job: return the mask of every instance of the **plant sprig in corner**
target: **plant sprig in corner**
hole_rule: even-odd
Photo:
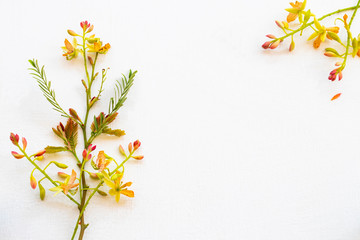
[[[135,154],[141,145],[139,140],[128,144],[128,154],[120,144],[119,149],[119,157],[111,157],[102,150],[98,152],[95,160],[95,154],[96,146],[91,143],[101,134],[107,134],[119,137],[125,135],[125,131],[108,127],[116,119],[119,110],[123,105],[134,80],[137,71],[129,71],[129,77],[124,76],[115,86],[115,96],[110,98],[108,114],[101,112],[93,117],[89,133],[87,127],[91,108],[100,100],[106,78],[107,70],[101,70],[101,83],[96,95],[92,96],[92,87],[99,73],[95,72],[98,56],[106,54],[111,47],[109,43],[104,44],[95,34],[90,35],[94,28],[89,22],[85,21],[80,23],[81,29],[80,34],[68,29],[68,34],[73,37],[72,44],[67,38],[63,47],[64,55],[68,61],[82,55],[86,80],[81,81],[86,94],[86,110],[84,118],[80,118],[76,111],[71,107],[67,113],[56,100],[55,92],[51,87],[51,82],[47,80],[44,66],[40,66],[37,60],[29,60],[31,65],[30,72],[36,80],[43,94],[54,110],[58,112],[67,119],[66,124],[60,123],[51,130],[63,141],[61,146],[48,146],[30,156],[27,152],[27,140],[23,137],[20,144],[20,136],[11,132],[10,139],[20,152],[11,151],[12,155],[18,159],[26,158],[34,167],[30,175],[30,186],[34,189],[39,188],[39,195],[41,200],[45,199],[46,191],[41,182],[47,180],[54,186],[48,190],[55,192],[55,195],[62,193],[75,205],[79,212],[71,238],[75,238],[78,233],[78,240],[84,239],[85,230],[90,225],[85,222],[85,211],[93,196],[97,193],[102,196],[107,196],[106,186],[110,195],[114,196],[116,201],[120,201],[120,194],[129,197],[134,197],[134,192],[128,189],[133,183],[122,181],[125,171],[124,164],[131,159],[141,160],[144,156]],[[71,152],[78,166],[78,170],[73,169],[68,173],[58,172],[56,178],[47,170],[51,164],[61,169],[68,169],[67,164],[51,160],[43,169],[37,161],[44,161],[45,154],[61,153],[59,152]],[[80,157],[77,153],[78,133],[79,127],[83,134],[84,148]],[[87,182],[88,177],[96,180],[97,184],[93,187],[89,186]],[[89,171],[85,168],[89,162],[93,170]],[[123,158],[121,162],[114,160],[120,157]],[[35,175],[39,176],[40,180],[36,180]]]
[[[348,57],[360,56],[360,34],[355,38],[350,30],[350,29],[354,19],[360,6],[360,0],[358,0],[357,4],[354,6],[341,9],[328,13],[319,18],[318,19],[314,13],[312,13],[310,9],[306,10],[306,0],[302,2],[290,2],[291,8],[285,9],[288,13],[286,21],[275,21],[276,25],[281,29],[284,35],[280,37],[277,37],[271,33],[265,36],[272,40],[266,42],[261,46],[265,49],[276,49],[286,38],[291,38],[289,49],[289,51],[293,51],[295,48],[294,36],[297,34],[302,35],[304,29],[311,28],[314,32],[308,37],[308,41],[313,40],[313,47],[316,49],[320,47],[321,43],[327,40],[334,42],[335,48],[325,48],[324,56],[337,58],[341,59],[335,63],[335,68],[330,73],[328,77],[329,80],[334,81],[338,78],[339,82],[343,77],[343,70],[345,69]],[[347,35],[346,40],[342,40],[338,35],[340,27],[336,26],[326,27],[321,25],[320,21],[329,17],[347,11],[352,11],[350,20],[348,22],[348,15],[346,14],[341,18],[335,19],[342,22],[342,28],[346,31]],[[341,93],[336,93],[330,100],[334,100],[340,97]],[[297,20],[298,20],[298,24],[292,24]]]

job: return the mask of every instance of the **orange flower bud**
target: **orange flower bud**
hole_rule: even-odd
[[[265,36],[271,39],[276,39],[276,37],[274,35],[270,34],[269,34]]]
[[[138,155],[140,156],[134,156],[132,157],[137,160],[141,160],[145,157],[142,155]]]
[[[65,179],[65,177],[66,179],[69,175],[63,172],[58,172],[58,176]]]
[[[23,136],[22,138],[23,150],[25,150],[27,146],[27,142],[25,138]]]
[[[289,47],[289,50],[290,52],[294,50],[295,46],[295,42],[293,41],[292,41]]]
[[[72,36],[80,36],[72,30],[67,30],[68,34]]]
[[[20,159],[24,157],[24,155],[22,155],[14,151],[11,152],[11,153],[16,159]]]
[[[337,57],[337,55],[335,53],[331,52],[325,52],[324,55],[328,57]]]
[[[83,85],[86,91],[88,89],[86,84],[84,80],[83,79],[81,80]]]
[[[94,28],[94,25],[91,25],[87,31],[86,33],[90,33]]]
[[[275,42],[271,44],[270,48],[273,49],[277,48],[280,43],[280,40],[279,40],[275,41]]]
[[[92,58],[90,57],[92,56],[88,56],[88,59],[91,65],[95,64],[94,63]]]
[[[128,148],[128,149],[131,154],[132,150],[132,145],[133,144],[129,143]]]
[[[34,189],[35,189],[37,185],[37,181],[36,180],[31,173],[30,180],[30,186]]]
[[[126,157],[126,155],[124,150],[121,144],[119,147],[119,151],[122,155]]]

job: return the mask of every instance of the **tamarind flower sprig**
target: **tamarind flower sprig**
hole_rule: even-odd
[[[50,145],[31,155],[26,153],[27,141],[24,137],[20,140],[19,134],[10,133],[10,140],[19,150],[10,152],[15,159],[26,158],[34,167],[30,175],[30,185],[33,190],[38,187],[40,199],[45,200],[46,190],[41,181],[48,180],[53,186],[48,190],[56,193],[53,195],[64,195],[74,203],[79,213],[71,238],[73,240],[78,233],[78,240],[83,239],[85,231],[89,224],[85,222],[85,211],[93,196],[97,193],[102,196],[108,196],[106,192],[115,197],[116,202],[120,201],[120,194],[131,198],[135,196],[134,191],[129,189],[133,182],[123,182],[125,171],[125,163],[131,159],[136,160],[142,160],[145,156],[136,154],[141,144],[139,140],[128,144],[128,154],[120,144],[118,157],[111,157],[102,149],[96,153],[97,146],[92,143],[101,134],[111,135],[119,137],[125,136],[125,130],[109,128],[118,115],[119,110],[127,99],[127,95],[133,83],[137,71],[129,71],[128,76],[123,75],[122,79],[116,82],[114,89],[115,95],[110,98],[108,112],[103,111],[90,117],[92,107],[99,101],[104,89],[104,84],[107,77],[107,68],[97,72],[96,67],[99,55],[105,55],[111,48],[110,44],[104,42],[92,32],[95,26],[84,20],[80,25],[80,33],[70,29],[66,32],[74,39],[65,39],[62,49],[66,60],[71,60],[81,56],[84,63],[84,74],[85,78],[80,81],[84,88],[86,109],[84,118],[80,117],[74,108],[65,111],[58,102],[55,96],[55,92],[47,78],[44,66],[39,66],[38,61],[34,59],[29,61],[31,74],[36,79],[43,94],[52,107],[66,119],[66,123],[61,122],[52,128],[53,133],[61,140],[60,145],[56,146]],[[68,172],[64,170],[57,172],[53,177],[49,167],[54,165],[61,169],[68,169],[67,165],[57,161],[49,161],[45,167],[40,166],[46,164],[47,154],[71,153],[78,168]],[[81,128],[84,147],[80,156],[77,152],[78,138],[78,132]],[[94,82],[100,77],[100,86],[95,95],[92,91]],[[91,187],[87,182],[88,176],[97,183]],[[93,169],[86,168],[88,162]],[[118,158],[123,158],[122,162],[118,163]],[[88,121],[92,122],[88,130]],[[37,161],[44,162],[39,165]]]
[[[287,38],[291,38],[289,47],[289,51],[293,51],[295,48],[294,36],[298,33],[302,37],[303,30],[310,27],[314,32],[308,37],[308,41],[313,40],[313,47],[316,49],[320,47],[321,43],[326,41],[326,40],[334,42],[335,48],[331,47],[325,49],[324,55],[328,57],[335,57],[340,59],[335,64],[336,67],[330,73],[328,79],[334,82],[337,78],[340,81],[343,77],[343,70],[345,69],[347,60],[349,56],[355,57],[356,56],[360,56],[360,35],[354,38],[350,30],[353,20],[359,7],[360,1],[354,6],[341,9],[331,12],[318,18],[316,16],[310,9],[306,10],[306,0],[302,2],[290,2],[291,8],[285,9],[288,13],[286,21],[282,21],[276,20],[275,23],[284,33],[280,38],[272,34],[265,35],[271,40],[265,42],[262,46],[265,49],[275,49]],[[342,22],[343,24],[342,28],[347,32],[347,38],[344,42],[338,35],[341,28],[338,26],[325,26],[320,23],[322,20],[336,14],[338,14],[347,11],[353,11],[349,23],[348,20],[348,15],[346,14],[341,18],[335,19]],[[338,92],[331,100],[337,99],[342,94]],[[292,23],[298,20],[297,25]]]

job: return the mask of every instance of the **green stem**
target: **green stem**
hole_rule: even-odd
[[[353,13],[350,20],[347,30],[347,42],[346,49],[344,57],[344,60],[341,66],[338,71],[339,72],[343,70],[345,68],[347,59],[349,52],[350,42],[352,38],[352,36],[350,30],[351,25],[356,14],[360,4],[360,0],[359,0]]]
[[[84,65],[87,79],[88,83],[88,89],[86,92],[86,113],[84,123],[81,127],[83,132],[84,146],[85,150],[92,142],[87,140],[87,133],[86,128],[90,109],[91,91],[92,84],[94,80],[94,76],[95,66],[97,59],[98,53],[96,53],[95,61],[92,65],[92,69],[91,78],[89,76],[87,65],[86,53],[85,40],[85,31],[84,29],[83,38],[83,49]],[[79,189],[80,187],[80,198],[81,202],[79,207],[79,211],[80,211],[78,220],[75,228],[73,233],[72,240],[75,237],[78,227],[80,220],[81,230],[80,228],[79,240],[83,239],[84,232],[87,226],[84,222],[84,212],[86,208],[86,198],[88,187],[86,184],[86,181],[84,169],[86,162],[84,158],[81,163],[80,174],[80,180],[81,178]]]
[[[356,10],[353,12],[356,12],[359,7],[358,3],[356,6],[340,9],[336,11],[329,13],[319,18],[318,21],[320,21],[328,17],[338,13],[345,12],[343,11]],[[306,24],[290,33],[287,34],[277,39],[283,40],[288,37],[293,35],[298,32],[299,32],[312,25],[313,23],[314,25],[314,21],[311,22]]]
[[[105,182],[102,180],[93,191],[88,198],[84,206],[80,212],[79,216],[77,220],[76,224],[71,240],[73,240],[77,231],[78,227],[79,224],[78,224],[82,217],[85,210],[91,199],[98,190],[102,185]],[[124,161],[111,172],[109,176],[111,177],[117,170],[121,167],[131,158],[133,153],[130,153]]]
[[[56,188],[59,185],[53,180],[52,179],[44,170],[43,170],[33,161],[31,159],[26,153],[19,145],[18,147],[19,149],[23,154],[35,168],[45,176]],[[67,194],[63,194],[66,196],[78,206],[80,206],[80,205],[77,201]]]
[[[77,161],[77,163],[81,163],[81,162],[78,157],[75,151],[71,150],[70,152],[71,152]]]

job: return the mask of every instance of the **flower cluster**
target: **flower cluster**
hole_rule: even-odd
[[[351,25],[360,4],[360,0],[358,2],[356,6],[342,9],[329,13],[319,18],[318,19],[314,13],[312,13],[310,9],[306,10],[306,0],[302,2],[290,2],[291,8],[285,9],[288,13],[286,21],[282,21],[276,20],[275,23],[282,31],[285,34],[279,38],[272,34],[265,35],[271,40],[265,42],[262,46],[265,49],[275,49],[287,38],[291,37],[289,51],[293,51],[295,47],[294,35],[298,33],[302,35],[304,29],[311,27],[314,32],[306,39],[309,41],[313,40],[313,46],[315,49],[319,48],[321,44],[327,40],[332,41],[339,50],[332,48],[325,48],[324,56],[340,58],[341,60],[336,63],[336,68],[330,72],[328,79],[332,81],[341,80],[343,76],[343,71],[346,65],[347,58],[350,56],[354,57],[356,56],[360,56],[360,37],[354,37],[350,30]],[[335,14],[350,10],[354,11],[350,20],[348,23],[348,16],[346,13],[342,18],[338,18],[335,20],[342,22],[342,26],[347,34],[347,40],[342,40],[338,34],[341,28],[338,26],[333,26],[327,27],[321,24],[320,21]],[[336,94],[331,100],[337,99],[341,94]],[[293,24],[297,19],[298,23]]]
[[[69,35],[74,37],[73,40],[72,45],[68,39],[65,39],[64,44],[62,48],[64,52],[63,56],[65,56],[67,60],[70,60],[77,57],[79,53],[80,53],[84,50],[80,47],[84,47],[84,46],[86,42],[87,50],[88,52],[92,52],[102,54],[106,54],[107,52],[110,48],[111,47],[109,43],[107,43],[103,45],[103,43],[100,39],[100,38],[95,37],[95,34],[91,35],[92,36],[87,36],[87,34],[93,31],[95,25],[91,25],[88,21],[84,21],[80,23],[80,25],[82,29],[82,33],[79,34],[72,30],[67,31]],[[76,37],[78,37],[82,39],[82,44],[78,44]]]

